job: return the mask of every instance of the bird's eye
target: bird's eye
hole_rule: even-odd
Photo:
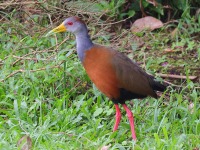
[[[67,25],[71,25],[69,26],[73,25],[73,22],[67,22]]]

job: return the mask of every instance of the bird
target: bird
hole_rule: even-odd
[[[78,17],[73,16],[66,19],[58,26],[51,30],[48,34],[64,32],[68,31],[74,34],[76,39],[76,47],[78,56],[89,77],[96,87],[111,100],[114,104],[116,110],[115,119],[115,123],[113,128],[113,132],[117,130],[119,126],[122,115],[120,109],[119,105],[120,103],[125,110],[129,120],[132,137],[133,140],[136,141],[136,137],[134,121],[133,113],[128,107],[125,102],[134,99],[138,99],[145,98],[149,96],[154,98],[158,98],[156,91],[164,92],[168,88],[165,84],[157,81],[153,76],[148,74],[129,58],[127,56],[111,47],[104,46],[93,43],[88,33],[88,29],[86,23]]]

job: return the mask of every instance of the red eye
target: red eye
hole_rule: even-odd
[[[72,24],[73,26],[73,22],[67,22],[67,24],[71,26]]]

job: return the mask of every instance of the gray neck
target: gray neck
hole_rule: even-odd
[[[78,56],[81,61],[82,62],[83,62],[85,54],[86,51],[88,50],[94,45],[91,40],[88,34],[88,31],[86,30],[82,30],[84,31],[75,34],[76,38],[77,50]]]

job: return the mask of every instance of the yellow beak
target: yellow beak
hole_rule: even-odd
[[[47,36],[53,33],[56,33],[63,32],[67,31],[66,26],[65,28],[64,23],[61,24],[57,27],[48,32],[46,35]]]

